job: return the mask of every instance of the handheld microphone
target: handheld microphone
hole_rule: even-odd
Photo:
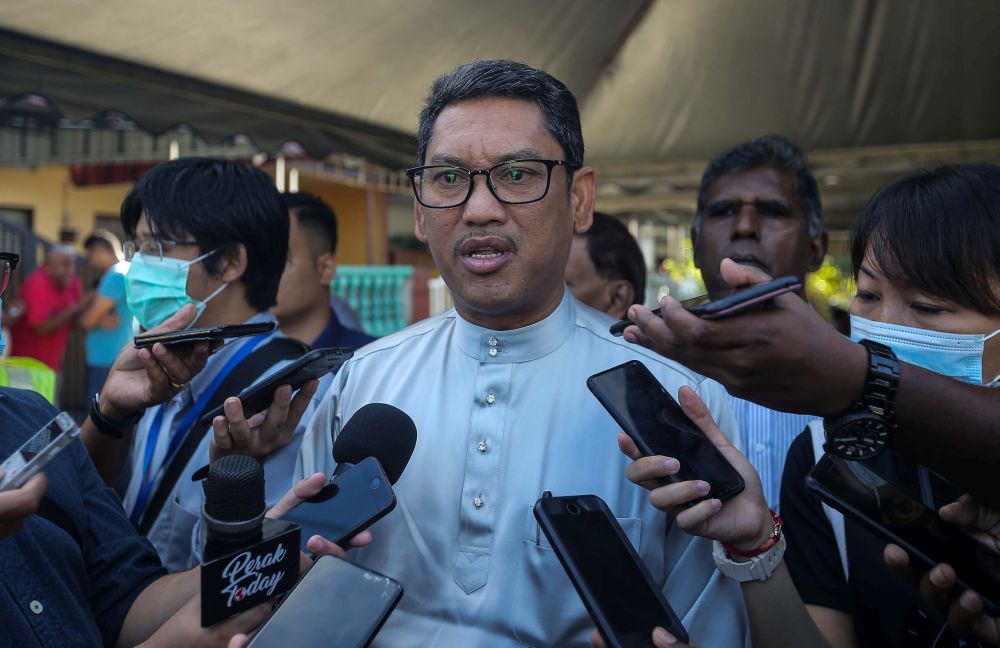
[[[299,558],[300,530],[298,525],[284,520],[265,519],[264,471],[257,459],[244,455],[230,455],[213,462],[203,483],[205,498],[202,513],[204,540],[204,562],[201,568],[201,625],[207,627],[282,594],[293,586],[299,576]]]
[[[408,462],[416,444],[416,429],[411,418],[399,409],[386,404],[373,403],[361,407],[345,425],[334,444],[333,454],[337,467],[329,483],[315,496],[305,501],[287,514],[284,518],[300,523],[304,530],[302,537],[303,543],[314,534],[319,534],[346,548],[353,537],[393,510],[396,504],[395,495],[391,487],[400,477]]]

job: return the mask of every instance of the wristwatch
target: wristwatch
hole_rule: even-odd
[[[101,411],[99,405],[99,394],[95,393],[93,397],[92,404],[89,416],[95,427],[102,434],[117,439],[121,439],[124,435],[124,431],[132,427],[138,422],[142,415],[142,410],[120,422],[115,422],[106,417]]]
[[[719,571],[722,575],[741,583],[755,580],[760,581],[765,581],[770,578],[782,560],[786,547],[786,541],[783,532],[783,522],[776,512],[771,510],[773,529],[767,541],[759,547],[750,551],[740,551],[716,541],[713,544],[713,558]],[[746,560],[738,562],[732,556],[744,557]]]
[[[861,340],[861,344],[868,350],[869,364],[866,381],[861,397],[845,413],[823,420],[827,439],[823,449],[845,460],[864,460],[878,455],[892,442],[895,430],[893,405],[900,374],[900,365],[893,351],[887,346],[868,340]]]

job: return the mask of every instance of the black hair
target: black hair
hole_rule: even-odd
[[[944,166],[915,173],[883,187],[865,207],[853,230],[851,249],[855,279],[867,254],[889,280],[935,297],[953,302],[989,315],[1000,313],[1000,269],[997,265],[1000,248],[1000,166],[980,162]]]
[[[197,240],[201,255],[219,249],[232,250],[237,243],[246,248],[247,266],[241,281],[245,287],[247,303],[261,312],[275,304],[279,281],[287,259],[289,227],[288,213],[270,177],[262,171],[247,164],[218,158],[186,157],[159,164],[142,177],[125,198],[121,210],[121,221],[128,236],[133,237],[140,217],[145,214],[154,236],[177,240],[190,239]],[[214,254],[201,261],[210,274],[218,273],[223,254]]]
[[[810,235],[816,237],[825,231],[818,185],[813,175],[808,168],[804,153],[792,142],[782,135],[768,135],[732,147],[713,158],[704,171],[698,191],[697,208],[693,228],[697,234],[706,204],[709,190],[714,182],[722,176],[763,167],[772,167],[783,173],[793,174],[796,180],[796,197],[807,219]]]
[[[535,102],[544,116],[547,129],[560,145],[571,168],[567,174],[571,185],[573,170],[583,166],[584,145],[579,112],[575,96],[564,84],[547,73],[533,68],[523,63],[506,60],[480,60],[462,65],[437,79],[433,84],[419,117],[417,163],[425,164],[426,151],[437,119],[442,110],[452,103],[481,98],[501,97],[525,100]]]
[[[93,232],[84,240],[83,245],[84,249],[88,250],[94,247],[102,247],[111,252],[116,258],[121,259],[123,255],[121,242],[112,232],[102,229],[98,229]]]
[[[588,255],[597,271],[602,277],[612,280],[626,280],[632,285],[635,292],[634,299],[637,303],[642,303],[645,296],[646,274],[645,262],[638,243],[621,221],[609,215],[599,212],[594,212],[592,225],[587,231],[579,235],[586,238]]]
[[[297,192],[280,194],[282,199],[290,215],[294,214],[299,227],[310,232],[313,236],[307,238],[311,249],[320,253],[329,252],[336,253],[338,238],[337,220],[334,210],[325,202],[315,195],[305,192]]]

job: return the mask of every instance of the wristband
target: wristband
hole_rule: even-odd
[[[127,418],[121,422],[115,422],[106,417],[101,411],[99,405],[99,394],[95,393],[93,398],[89,416],[95,427],[101,434],[117,439],[122,439],[124,435],[125,430],[134,426],[141,416],[141,412]]]
[[[739,550],[727,544],[723,544],[726,553],[730,556],[736,556],[750,558],[760,555],[766,552],[779,542],[782,536],[783,521],[776,511],[769,509],[772,519],[773,526],[772,531],[768,539],[761,545],[756,548],[749,550]]]

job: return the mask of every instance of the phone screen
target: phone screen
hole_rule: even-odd
[[[568,572],[572,579],[580,579],[574,583],[584,600],[589,596],[622,646],[649,647],[652,631],[658,626],[664,627],[682,641],[686,641],[686,633],[675,615],[652,588],[649,577],[632,551],[617,522],[600,499],[595,496],[546,498],[538,502],[555,538],[548,539],[572,568]],[[548,537],[549,531],[543,523],[542,528]]]
[[[817,464],[810,473],[807,483],[828,505],[851,517],[888,541],[901,545],[928,567],[944,561],[953,567],[960,581],[996,605],[1000,602],[1000,555],[991,551],[956,527],[942,520],[936,513],[913,498],[906,492],[858,462],[847,461],[827,454]]]
[[[396,581],[333,555],[320,556],[261,628],[249,645],[258,648],[296,646],[335,646],[339,648],[359,648],[367,645],[395,606],[402,594],[402,588]]]
[[[62,412],[37,431],[32,437],[0,464],[0,491],[18,488],[39,471],[57,454],[77,437],[80,431],[68,413]]]
[[[641,362],[631,361],[588,378],[589,388],[645,456],[660,455],[676,458],[680,463],[680,470],[671,481],[703,480],[709,483],[711,490],[707,497],[725,499],[743,491],[744,483],[739,474],[702,432],[684,413],[680,406]]]

